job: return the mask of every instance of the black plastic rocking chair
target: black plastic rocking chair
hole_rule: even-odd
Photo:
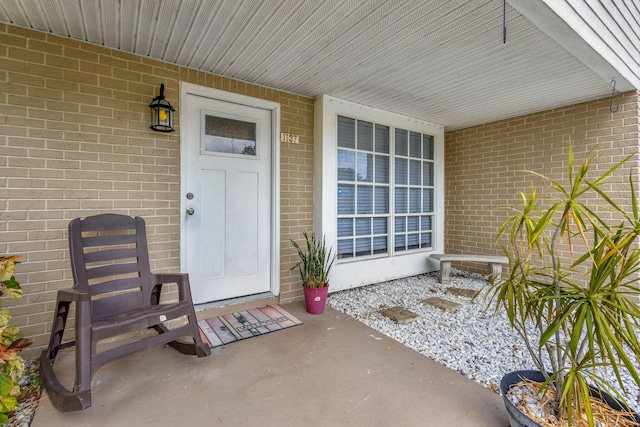
[[[74,280],[72,289],[58,291],[57,300],[49,345],[41,354],[40,374],[51,401],[57,409],[64,412],[84,409],[91,406],[91,380],[96,371],[109,361],[155,345],[168,344],[183,353],[200,357],[210,355],[212,350],[201,341],[187,274],[152,274],[150,270],[144,219],[112,214],[104,214],[71,221],[69,228],[70,257]],[[71,390],[64,387],[55,375],[53,365],[59,350],[74,345],[76,354],[75,381]],[[109,343],[122,345],[98,352],[98,342],[147,329],[156,329],[157,334],[142,334],[143,338],[132,342],[128,338]],[[160,304],[160,296],[163,284],[176,283],[178,288],[179,302]],[[62,343],[66,322],[72,303],[75,304],[75,341]],[[170,329],[164,323],[173,320],[180,325]],[[178,338],[191,336],[193,342],[185,342]]]

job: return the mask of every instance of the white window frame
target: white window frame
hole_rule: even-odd
[[[314,195],[314,224],[317,236],[324,236],[335,252],[337,245],[337,120],[340,115],[434,136],[434,195],[433,242],[432,249],[402,252],[392,255],[391,248],[388,256],[379,257],[351,258],[336,261],[329,277],[331,292],[436,270],[438,266],[428,260],[428,254],[433,253],[442,253],[444,246],[444,126],[400,115],[354,103],[326,95],[316,98],[315,111]],[[393,239],[393,227],[389,232]]]

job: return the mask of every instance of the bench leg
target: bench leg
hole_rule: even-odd
[[[442,261],[440,263],[439,280],[441,284],[448,284],[450,280],[449,278],[451,267],[451,262],[449,261]]]
[[[501,279],[502,265],[503,264],[497,263],[488,263],[489,275],[490,273],[489,280],[491,281],[493,277],[495,281],[499,281]]]

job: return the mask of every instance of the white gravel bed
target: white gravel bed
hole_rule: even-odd
[[[328,298],[329,305],[385,335],[499,393],[499,383],[505,373],[516,370],[535,368],[521,338],[512,329],[505,315],[485,308],[484,290],[473,302],[468,298],[445,295],[446,287],[480,290],[488,284],[486,276],[452,269],[449,284],[441,286],[436,272],[333,293]],[[422,316],[417,321],[404,325],[400,325],[379,313],[381,309],[400,306]],[[431,297],[438,297],[464,304],[453,314],[432,306],[424,305],[422,301]],[[634,410],[639,411],[640,392],[630,378],[625,382],[629,404],[635,404]]]

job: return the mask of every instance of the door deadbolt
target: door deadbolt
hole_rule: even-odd
[[[188,198],[186,199],[192,200],[194,197],[193,193],[189,192],[190,193],[187,193],[186,197]]]
[[[189,215],[193,215],[195,212],[194,208],[188,208],[186,211],[187,214]]]

